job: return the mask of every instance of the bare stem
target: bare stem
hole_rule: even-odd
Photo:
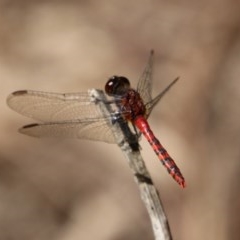
[[[133,150],[129,143],[128,143],[120,125],[117,122],[113,124],[109,119],[109,124],[114,133],[116,141],[123,152],[128,161],[129,166],[132,171],[134,175],[134,178],[138,186],[140,191],[141,197],[147,209],[151,222],[155,238],[155,240],[171,240],[172,238],[167,218],[164,211],[160,198],[160,196],[155,187],[153,183],[150,175],[146,167],[139,150]],[[108,115],[111,110],[109,104],[105,104],[106,98],[103,92],[99,90],[93,89],[90,93],[93,97],[93,99],[104,100],[102,101],[96,101],[104,115]]]

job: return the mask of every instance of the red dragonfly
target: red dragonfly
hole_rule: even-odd
[[[152,98],[151,89],[152,91],[152,77],[153,51],[151,51],[150,57],[147,65],[138,83],[137,90],[131,88],[129,80],[121,76],[114,76],[108,80],[105,86],[105,92],[111,99],[104,104],[115,104],[116,111],[110,112],[109,115],[103,114],[89,92],[69,93],[55,93],[27,90],[23,90],[14,92],[8,96],[7,101],[9,107],[21,114],[41,122],[27,125],[22,127],[19,131],[24,134],[36,137],[67,137],[102,141],[110,143],[116,143],[115,137],[109,124],[109,119],[112,119],[112,124],[120,118],[126,123],[131,123],[136,133],[137,145],[138,139],[141,133],[145,136],[156,154],[169,173],[181,187],[185,188],[185,180],[174,161],[152,132],[147,120],[153,108],[159,101],[162,97],[178,79],[176,79],[163,91],[154,98]]]

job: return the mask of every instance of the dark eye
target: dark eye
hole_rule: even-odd
[[[130,87],[130,83],[128,79],[124,77],[120,76],[112,76],[108,81],[105,86],[105,92],[109,95],[123,95]]]

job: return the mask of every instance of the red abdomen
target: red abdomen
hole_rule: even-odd
[[[142,116],[138,116],[134,121],[135,126],[136,126],[139,130],[146,138],[152,147],[154,151],[162,163],[166,168],[169,173],[180,186],[184,188],[185,186],[185,182],[184,178],[181,173],[180,170],[175,163],[168,153],[158,140],[154,135],[146,119]]]

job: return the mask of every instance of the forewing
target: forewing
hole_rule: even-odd
[[[99,141],[103,141],[109,143],[115,143],[114,135],[111,129],[108,125],[108,121],[103,119],[99,121],[76,121],[60,122],[36,124],[30,124],[23,127],[18,130],[24,134],[35,137],[60,138],[70,138],[85,139]]]
[[[155,51],[151,50],[149,59],[144,71],[138,82],[137,90],[140,94],[141,98],[142,98],[144,103],[147,103],[151,101],[152,99],[152,78],[153,60],[154,52]]]
[[[68,121],[73,120],[79,120],[87,118],[96,120],[103,117],[103,115],[96,103],[92,98],[88,92],[74,93],[64,93],[66,94],[26,90],[15,92],[9,95],[7,99],[7,103],[10,108],[23,115],[43,122]]]

